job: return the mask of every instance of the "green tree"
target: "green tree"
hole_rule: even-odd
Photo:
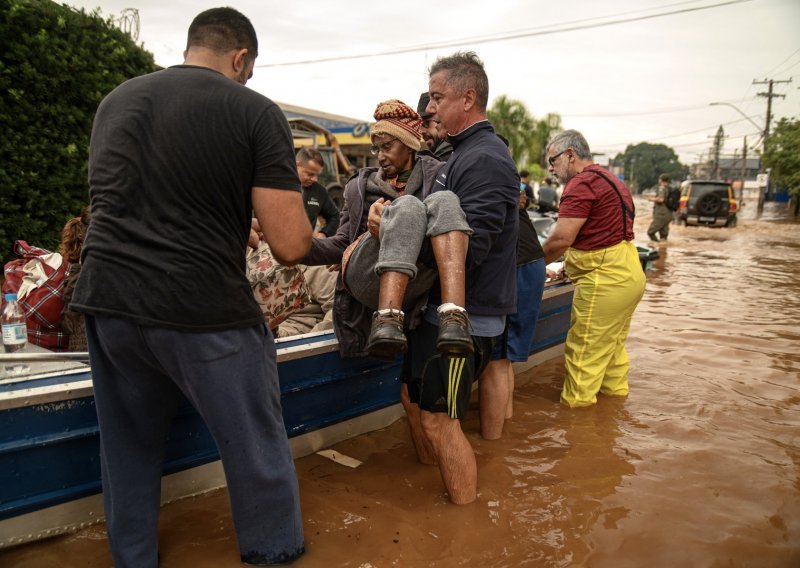
[[[487,116],[497,132],[507,139],[513,160],[518,165],[526,161],[529,153],[529,144],[535,125],[535,121],[522,101],[510,99],[505,95],[501,95],[494,102],[492,106],[487,112]]]
[[[501,95],[494,102],[491,108],[487,112],[487,116],[497,132],[505,137],[509,142],[509,147],[513,158],[519,169],[527,169],[532,172],[536,169],[534,165],[545,169],[544,156],[546,145],[553,131],[559,130],[561,126],[561,120],[559,115],[554,113],[547,114],[544,119],[537,120],[528,110],[524,103],[518,100],[510,99],[505,95]]]
[[[527,170],[530,175],[530,181],[531,185],[534,181],[541,181],[549,175],[547,171],[538,164],[532,163],[520,168],[520,170]]]
[[[545,155],[547,146],[553,134],[562,130],[561,116],[556,113],[548,113],[543,119],[537,120],[535,126],[530,145],[530,160],[535,163],[546,172],[547,166]]]
[[[635,145],[629,145],[624,152],[617,155],[614,161],[624,166],[625,178],[632,190],[638,193],[657,184],[658,179],[661,174],[666,174],[674,181],[678,181],[684,178],[688,169],[681,164],[673,149],[663,144],[640,143]]]
[[[11,246],[17,238],[53,250],[58,246],[60,230],[67,219],[78,214],[88,201],[87,172],[88,149],[92,120],[98,104],[106,94],[126,79],[155,70],[153,56],[135,44],[131,38],[95,13],[91,14],[46,0],[0,0],[0,164],[0,263],[12,257]]]
[[[782,118],[767,141],[766,147],[762,157],[764,162],[764,166],[771,169],[771,177],[773,182],[780,187],[787,187],[793,201],[793,214],[797,216],[800,203],[800,120]]]

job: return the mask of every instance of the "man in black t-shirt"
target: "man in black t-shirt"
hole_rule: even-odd
[[[336,233],[339,225],[339,211],[331,199],[325,187],[316,181],[324,169],[324,161],[319,151],[311,147],[304,147],[299,150],[296,156],[296,165],[301,184],[305,209],[311,223],[312,229],[316,229],[319,216],[323,219],[324,225],[320,231],[315,231],[314,236],[320,238],[330,237]]]
[[[297,263],[310,249],[311,233],[300,195],[291,134],[287,120],[274,102],[244,86],[252,74],[259,44],[249,19],[232,8],[214,8],[197,15],[189,29],[185,63],[124,82],[102,101],[96,113],[90,145],[89,178],[92,221],[82,252],[82,270],[70,307],[86,314],[86,327],[98,421],[107,530],[114,566],[156,567],[158,563],[158,520],[164,453],[172,419],[185,396],[203,418],[217,444],[224,467],[242,562],[256,564],[288,562],[304,552],[297,479],[282,417],[274,341],[245,276],[245,256],[253,210],[276,259],[285,264]]]

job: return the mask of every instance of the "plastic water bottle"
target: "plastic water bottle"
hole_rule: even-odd
[[[23,311],[18,302],[16,293],[9,293],[4,295],[5,302],[5,306],[0,317],[0,321],[2,325],[2,336],[4,349],[5,353],[11,353],[18,352],[24,349],[27,344],[27,329],[25,316]],[[5,367],[6,375],[17,375],[22,373],[29,369],[27,365],[20,363],[8,363]]]

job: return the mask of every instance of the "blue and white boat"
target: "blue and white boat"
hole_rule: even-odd
[[[0,548],[76,530],[103,519],[99,450],[99,433],[94,403],[91,373],[85,353],[53,353],[28,347],[24,353],[0,355]],[[369,359],[341,359],[333,332],[320,332],[282,339],[277,342],[283,416],[294,456],[301,457],[363,433],[386,427],[404,415],[399,400],[401,363]],[[225,482],[216,445],[196,411],[187,402],[176,415],[168,444],[162,484],[162,499],[164,503],[224,486]],[[569,283],[554,283],[546,286],[529,362],[517,366],[519,372],[560,354],[568,331],[573,288]],[[21,363],[29,367],[24,374],[3,377],[5,365]]]

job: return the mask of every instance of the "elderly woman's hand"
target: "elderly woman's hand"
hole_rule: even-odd
[[[368,217],[367,228],[372,237],[379,238],[381,216],[384,208],[392,202],[380,197],[377,201],[372,204],[369,210]]]
[[[258,246],[263,237],[263,233],[261,232],[259,223],[257,219],[253,218],[251,222],[251,226],[250,233],[248,239],[248,245],[253,248],[259,247]]]

